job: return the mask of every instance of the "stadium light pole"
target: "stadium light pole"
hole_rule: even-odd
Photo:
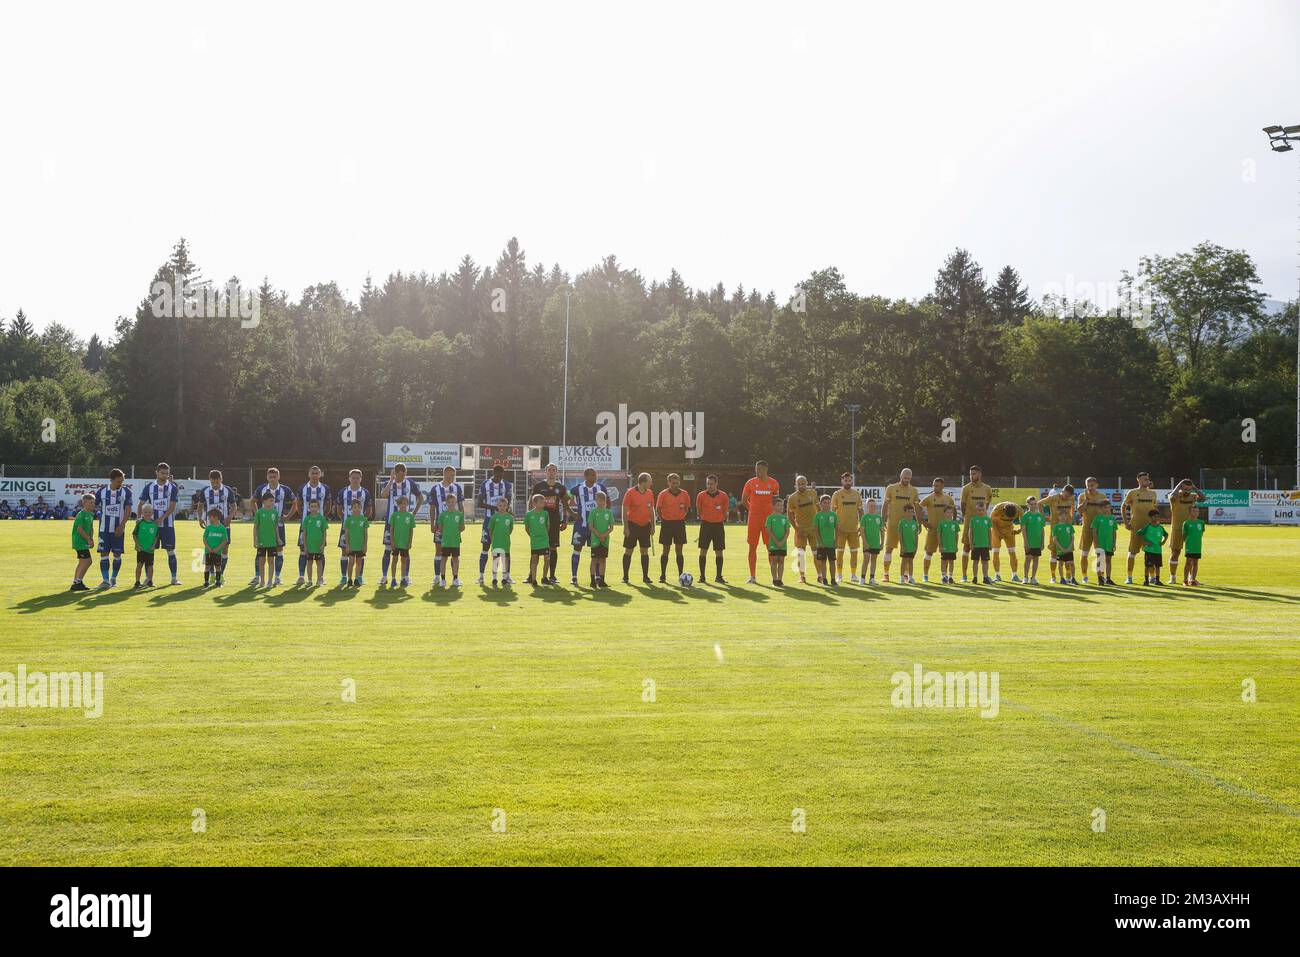
[[[1293,143],[1300,142],[1300,124],[1285,127],[1276,125],[1263,128],[1268,137],[1270,148],[1277,153],[1293,151]],[[1298,288],[1297,303],[1297,376],[1296,409],[1297,418],[1296,429],[1296,465],[1295,488],[1300,490],[1300,288]]]
[[[562,441],[561,445],[562,449],[567,449],[567,400],[569,365],[570,317],[571,288],[565,287],[565,294],[566,300],[563,375]],[[561,468],[561,480],[564,482],[566,470]]]
[[[844,407],[850,414],[851,423],[850,426],[850,447],[851,451],[850,470],[849,470],[853,477],[853,482],[856,486],[856,451],[855,447],[856,427],[856,415],[861,407],[859,404],[848,404]]]

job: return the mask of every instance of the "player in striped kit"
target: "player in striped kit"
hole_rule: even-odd
[[[608,491],[604,485],[596,481],[596,470],[587,467],[583,474],[583,481],[576,486],[570,499],[568,505],[574,519],[574,525],[571,541],[574,550],[571,559],[571,583],[577,586],[582,548],[590,542],[590,529],[586,520],[589,513],[597,507],[596,494],[604,492],[608,500]],[[590,587],[596,587],[594,575]]]
[[[465,498],[463,488],[455,480],[456,471],[454,466],[444,466],[442,479],[431,487],[429,498],[430,506],[429,520],[435,548],[435,572],[434,585],[446,587],[443,572],[442,541],[442,528],[438,520],[439,514],[447,508],[449,499],[454,498],[456,503],[463,502]]]
[[[392,515],[397,509],[397,498],[405,496],[411,505],[411,512],[417,512],[425,499],[415,480],[407,478],[407,470],[405,464],[397,463],[380,491],[380,497],[386,499],[385,525],[383,538],[384,550],[382,562],[380,588],[385,586],[392,557],[390,521]],[[394,567],[394,575],[398,574],[398,570]]]
[[[272,506],[281,518],[278,527],[278,545],[274,561],[274,585],[281,585],[281,574],[284,561],[283,550],[286,541],[284,521],[286,511],[292,514],[295,501],[295,496],[291,488],[281,482],[278,468],[273,467],[268,469],[266,474],[267,480],[254,491],[253,502],[259,505],[263,502],[265,494],[271,494],[273,502]],[[248,584],[255,585],[260,583],[260,576],[255,575]]]
[[[338,514],[340,518],[340,530],[338,544],[341,550],[344,546],[346,532],[343,523],[352,513],[353,501],[360,502],[362,515],[367,519],[374,520],[374,504],[370,491],[362,485],[362,472],[358,469],[352,469],[349,474],[349,484],[340,490],[338,497]],[[341,577],[339,585],[344,588],[348,583],[348,556],[345,551],[341,558]],[[356,581],[356,586],[364,583],[359,576]]]
[[[490,553],[490,517],[497,509],[497,503],[503,499],[510,503],[509,511],[513,513],[513,484],[504,479],[504,467],[496,464],[493,469],[491,478],[484,480],[480,487],[478,502],[483,514],[483,529],[481,537],[482,550],[480,555],[478,584],[483,585],[486,568]],[[508,585],[513,583],[510,575],[507,561],[503,583]]]
[[[102,487],[96,491],[96,512],[99,518],[99,551],[102,580],[98,588],[103,589],[114,587],[121,566],[125,537],[125,523],[132,514],[132,491],[124,482],[125,477],[122,470],[114,468],[110,473],[108,486]],[[112,554],[110,579],[110,553]]]
[[[201,504],[198,516],[201,528],[209,524],[208,517],[213,508],[220,513],[222,523],[227,528],[227,542],[231,536],[231,521],[240,501],[235,487],[224,484],[221,471],[214,469],[209,473],[210,485],[195,496]],[[229,558],[228,548],[222,557],[220,578],[224,579],[225,571]]]
[[[323,473],[319,466],[312,466],[308,471],[309,481],[301,487],[298,494],[299,498],[293,504],[293,517],[301,518],[309,514],[311,502],[320,502],[320,515],[326,515],[330,499],[330,488],[321,481]],[[306,583],[307,555],[304,530],[300,526],[298,542],[300,552],[298,561],[299,573],[297,584],[302,585]],[[280,556],[276,556],[279,564]]]
[[[156,547],[164,549],[167,553],[172,585],[179,585],[177,560],[175,552],[175,514],[179,498],[179,486],[171,480],[169,463],[161,462],[155,468],[156,478],[155,482],[146,484],[142,491],[140,500],[142,505],[146,502],[152,505],[154,522],[158,527],[158,539]]]

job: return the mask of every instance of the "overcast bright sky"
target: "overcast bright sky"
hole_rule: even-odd
[[[677,267],[690,285],[788,290],[813,269],[836,264],[854,291],[913,297],[927,293],[943,257],[958,244],[970,249],[991,278],[1004,263],[1018,267],[1036,298],[1046,286],[1114,281],[1144,253],[1175,254],[1206,238],[1251,253],[1271,298],[1295,298],[1299,152],[1271,154],[1262,126],[1300,123],[1299,4],[1287,2],[819,4],[571,4],[514,3],[429,5],[208,3],[203,12],[177,4],[9,4],[0,25],[0,317],[24,308],[38,328],[55,319],[88,334],[133,311],[177,236],[186,235],[207,277],[257,283],[264,274],[296,297],[305,285],[333,279],[354,296],[367,273],[452,270],[463,253],[490,265],[510,235],[518,235],[530,260],[579,272],[610,252],[651,279]]]

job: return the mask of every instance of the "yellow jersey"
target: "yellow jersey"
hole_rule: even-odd
[[[897,482],[886,487],[884,495],[884,507],[888,509],[888,528],[897,529],[898,524],[904,517],[904,507],[910,503],[918,513],[913,517],[919,517],[920,493],[914,485]]]
[[[945,509],[950,506],[956,509],[956,501],[947,492],[939,493],[932,492],[921,500],[921,505],[926,511],[925,527],[937,531],[940,522],[946,519]]]
[[[960,498],[962,519],[967,523],[976,513],[977,506],[982,503],[987,509],[992,503],[993,488],[982,481],[965,484],[962,489]]]
[[[818,496],[815,490],[811,488],[806,488],[801,492],[797,489],[789,494],[786,500],[786,512],[793,525],[805,534],[809,535],[813,534],[813,515],[818,509]]]
[[[840,488],[832,495],[831,506],[838,518],[838,525],[842,528],[857,527],[862,505],[862,497],[856,489],[848,489]]]

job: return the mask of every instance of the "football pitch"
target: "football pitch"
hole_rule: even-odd
[[[1300,582],[1300,529],[1210,527],[1199,588],[999,586],[770,587],[746,585],[744,528],[730,527],[726,586],[621,586],[596,593],[567,585],[570,548],[561,548],[561,587],[476,587],[478,527],[468,530],[463,589],[429,591],[433,548],[422,532],[413,551],[413,588],[379,592],[375,553],[363,589],[337,589],[337,550],[327,553],[327,587],[254,590],[250,526],[236,525],[226,587],[205,591],[188,558],[199,542],[195,523],[179,524],[182,585],[135,592],[130,547],[116,590],[71,594],[70,522],[0,522],[0,673],[102,672],[102,716],[56,707],[0,707],[0,862],[7,864],[512,864],[1009,865],[1292,864],[1300,855]],[[896,707],[896,675],[916,670],[997,675],[996,707]],[[526,547],[516,535],[514,578],[526,575]],[[285,575],[296,579],[296,549],[288,548]],[[687,548],[687,570],[697,574],[694,543]]]

